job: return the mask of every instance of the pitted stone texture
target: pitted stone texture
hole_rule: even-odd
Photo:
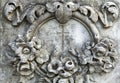
[[[46,23],[39,28],[38,29],[37,33],[36,33],[37,35],[36,36],[41,40],[42,40],[46,47],[48,47],[49,51],[52,47],[53,46],[55,46],[56,50],[61,51],[61,52],[69,49],[70,48],[81,48],[84,44],[84,42],[88,41],[92,41],[92,37],[91,39],[90,34],[91,33],[87,32],[87,29],[85,25],[75,20],[71,20],[67,22],[69,23],[64,24],[60,24],[54,19],[52,20],[51,20]]]

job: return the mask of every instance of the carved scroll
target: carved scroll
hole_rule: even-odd
[[[9,43],[9,45],[14,52],[15,55],[13,63],[14,63],[17,73],[19,73],[20,77],[21,77],[20,82],[24,82],[23,78],[27,79],[31,80],[30,79],[34,77],[34,73],[40,75],[40,79],[42,78],[43,82],[47,83],[62,83],[60,82],[69,83],[76,83],[76,78],[79,74],[81,76],[90,75],[94,73],[97,74],[102,73],[106,73],[110,72],[114,69],[117,58],[117,53],[115,44],[114,40],[113,40],[109,38],[102,38],[96,25],[96,23],[101,21],[104,26],[103,28],[110,27],[114,24],[115,20],[117,20],[119,13],[119,9],[117,5],[113,2],[107,2],[101,6],[101,11],[99,11],[94,8],[90,6],[84,5],[86,6],[81,6],[75,3],[71,2],[66,2],[62,1],[50,3],[50,2],[43,5],[38,3],[34,3],[27,6],[23,10],[22,6],[23,7],[19,0],[11,0],[6,3],[6,4],[3,11],[4,12],[4,16],[10,21],[11,21],[13,26],[17,26],[19,25],[26,20],[28,21],[30,26],[25,35],[18,35],[18,36],[15,41]],[[63,25],[69,21],[71,19],[78,20],[76,21],[82,22],[88,27],[87,29],[90,34],[93,38],[93,42],[85,42],[85,43],[84,47],[80,49],[76,49],[70,48],[66,53],[66,57],[65,57],[57,51],[55,49],[53,52],[49,52],[43,45],[42,47],[42,41],[35,37],[34,36],[36,32],[39,27],[37,27],[52,19],[56,19],[57,20],[59,24]]]

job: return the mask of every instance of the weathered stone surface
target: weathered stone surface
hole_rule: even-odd
[[[1,0],[0,3],[0,62],[0,83],[120,83],[120,70],[119,72],[120,66],[120,61],[119,57],[120,51],[120,47],[119,43],[120,39],[119,26],[120,22],[119,17],[119,12],[120,1],[114,0],[108,1],[110,0],[42,0],[28,0],[30,1],[22,0]]]

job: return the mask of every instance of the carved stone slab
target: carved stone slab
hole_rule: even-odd
[[[1,44],[0,73],[1,73],[0,77],[1,83],[120,83],[119,76],[119,51],[120,48],[119,43],[120,39],[118,36],[120,35],[117,20],[119,23],[119,4],[115,1],[103,1],[105,3],[95,6],[94,4],[97,2],[89,3],[88,5],[89,0],[87,2],[84,0],[79,1],[75,0],[67,1],[62,0],[52,1],[37,1],[33,0],[33,1],[11,0],[5,1],[1,1],[2,5],[1,22],[1,29],[0,27],[1,36],[0,34]],[[102,1],[96,1],[99,3]],[[116,71],[118,74],[117,76]]]

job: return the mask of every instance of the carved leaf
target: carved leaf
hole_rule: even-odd
[[[113,2],[105,2],[107,3],[103,4],[102,9],[101,8],[102,13],[100,12],[98,12],[99,17],[102,22],[105,26],[107,29],[107,27],[111,27],[116,19],[118,18],[119,14],[119,9],[117,5]]]
[[[112,14],[112,16],[115,18],[113,19],[117,19],[118,18],[119,10],[117,5],[113,2],[106,2],[102,7],[102,12],[107,11]]]
[[[63,0],[59,2],[49,3],[46,4],[46,6],[44,5],[34,3],[27,6],[26,7],[23,12],[18,11],[21,7],[22,6],[19,2],[19,0],[15,0],[13,1],[9,0],[4,9],[4,13],[7,19],[13,23],[13,25],[17,25],[21,23],[26,18],[29,23],[33,23],[32,24],[25,35],[25,37],[19,35],[17,39],[12,43],[10,43],[11,48],[14,52],[15,56],[15,61],[13,62],[16,62],[15,66],[17,71],[21,76],[22,77],[28,77],[32,75],[32,78],[35,72],[41,76],[40,80],[41,78],[42,80],[42,76],[45,77],[43,81],[48,79],[48,83],[56,82],[54,83],[61,82],[75,82],[74,79],[77,75],[83,75],[79,77],[81,77],[85,74],[92,73],[110,72],[114,67],[114,65],[116,61],[116,50],[114,44],[114,43],[111,39],[107,38],[99,40],[100,39],[99,32],[97,29],[95,24],[98,20],[99,17],[103,24],[107,27],[111,26],[113,23],[118,17],[119,12],[116,4],[112,2],[108,2],[103,5],[102,8],[102,12],[97,11],[97,10],[92,7],[88,6],[80,6],[80,7],[76,4],[72,2],[64,2]],[[43,23],[43,21],[49,18],[53,17],[53,15],[58,22],[58,23],[62,23],[62,26],[59,27],[61,27],[73,17],[74,18],[84,22],[89,27],[89,31],[93,34],[94,43],[88,42],[82,47],[84,48],[77,48],[73,46],[74,48],[70,47],[70,51],[69,48],[63,52],[64,51],[55,50],[55,48],[48,51],[46,47],[44,48],[43,49],[42,43],[39,39],[34,37],[34,33],[36,32],[38,27],[40,23]],[[81,12],[78,12],[78,8],[79,10]],[[109,18],[109,17],[109,16],[113,18]],[[64,36],[63,34],[62,37]]]
[[[32,7],[29,12],[26,13],[26,16],[29,23],[32,23],[37,19],[43,14],[44,14],[45,10],[45,7],[41,5],[37,5],[33,7]]]
[[[21,11],[22,13],[23,8],[22,7],[22,3],[18,0],[9,0],[6,4],[3,10],[5,16],[9,21],[14,22],[15,19],[20,20],[20,18],[19,18]],[[14,24],[14,23],[13,22],[13,24]]]
[[[95,9],[89,6],[80,6],[79,8],[80,12],[86,16],[88,16],[95,24],[98,20],[98,15]]]

